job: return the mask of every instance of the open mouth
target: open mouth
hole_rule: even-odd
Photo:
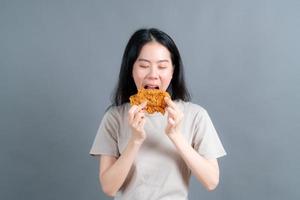
[[[159,89],[159,87],[154,85],[146,85],[145,84],[144,89]]]

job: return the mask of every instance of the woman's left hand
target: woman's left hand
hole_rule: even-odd
[[[167,121],[167,125],[165,130],[166,134],[170,137],[175,135],[180,134],[180,129],[184,114],[183,113],[169,97],[165,97],[165,99],[164,99],[167,105],[166,110],[168,114]]]

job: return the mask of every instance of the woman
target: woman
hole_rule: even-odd
[[[205,109],[188,101],[190,97],[185,85],[183,67],[178,49],[170,36],[160,30],[152,28],[138,30],[131,36],[124,53],[119,76],[119,80],[114,97],[114,104],[106,111],[99,128],[93,145],[90,152],[91,155],[101,155],[100,160],[99,178],[103,191],[108,195],[122,200],[167,199],[186,200],[188,195],[188,186],[190,175],[193,174],[203,185],[206,189],[211,190],[215,189],[219,181],[219,169],[217,158],[225,155],[226,153],[220,141],[217,133]],[[164,98],[167,105],[164,116],[160,113],[149,114],[145,112],[146,102],[139,105],[130,106],[129,97],[137,93],[137,89],[158,89],[169,92],[171,98]]]

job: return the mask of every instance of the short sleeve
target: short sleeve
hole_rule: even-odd
[[[119,126],[117,114],[114,110],[113,108],[109,108],[104,115],[99,127],[95,138],[89,154],[93,156],[98,155],[109,155],[117,157],[120,155],[118,147],[118,138]]]
[[[221,157],[226,155],[226,153],[218,135],[212,122],[206,110],[205,109],[201,110],[196,117],[196,123],[195,128],[194,139],[193,144],[194,148],[198,153],[206,158],[216,158]]]

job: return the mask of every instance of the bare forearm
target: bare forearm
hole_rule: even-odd
[[[201,183],[209,190],[213,190],[218,185],[219,179],[219,169],[217,163],[216,164],[216,165],[213,164],[205,158],[197,153],[180,133],[170,137],[170,138],[176,147],[179,153],[187,165],[191,170],[192,172]]]
[[[120,189],[126,178],[128,174],[136,156],[141,145],[141,143],[139,142],[135,142],[134,140],[130,140],[127,146],[122,154],[110,168],[103,172],[101,177],[100,178],[101,184],[104,191],[111,196],[114,196],[116,192]]]

